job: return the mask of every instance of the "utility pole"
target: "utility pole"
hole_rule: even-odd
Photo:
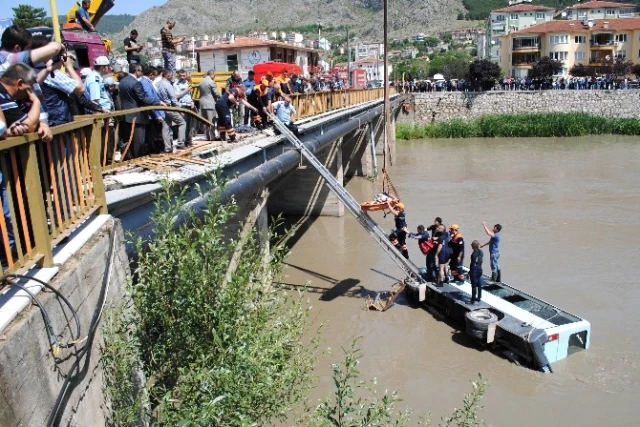
[[[347,80],[349,88],[351,87],[351,76],[350,72],[351,64],[350,45],[349,36],[349,29],[347,25],[346,29],[347,47],[347,70],[348,78]]]
[[[383,52],[384,58],[384,74],[383,78],[384,90],[384,118],[385,122],[384,131],[384,142],[383,149],[386,150],[389,148],[390,115],[389,83],[388,68],[388,54],[387,50],[388,42],[388,0],[383,0],[383,29],[384,39],[383,37],[384,48]],[[391,156],[390,156],[390,166],[393,162]]]

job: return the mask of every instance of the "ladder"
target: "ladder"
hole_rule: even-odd
[[[274,115],[270,115],[276,127],[294,146],[301,154],[319,173],[329,188],[355,217],[362,226],[408,277],[420,283],[424,283],[425,281],[420,274],[418,267],[411,261],[403,256],[391,243],[387,235],[367,213],[362,210],[360,205],[344,187],[291,130]]]

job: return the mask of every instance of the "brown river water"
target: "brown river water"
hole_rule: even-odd
[[[340,346],[348,345],[354,337],[361,337],[363,356],[360,365],[363,379],[377,378],[378,390],[398,390],[403,399],[400,407],[409,406],[416,413],[431,413],[435,422],[459,405],[479,372],[489,381],[482,417],[493,426],[639,426],[640,394],[640,246],[640,139],[635,137],[596,136],[583,138],[426,140],[398,143],[397,157],[389,173],[406,206],[409,227],[432,223],[434,216],[441,216],[446,224],[458,223],[467,243],[466,266],[471,240],[487,241],[480,222],[503,224],[500,262],[504,281],[589,320],[592,326],[591,347],[554,364],[554,374],[544,374],[518,366],[492,352],[479,349],[463,334],[425,310],[408,306],[403,299],[386,313],[365,310],[362,292],[387,290],[401,274],[397,267],[348,213],[342,218],[323,217],[315,219],[297,242],[287,260],[283,282],[320,288],[310,295],[314,322],[328,322],[323,331],[323,348],[330,347],[331,352],[320,356],[317,369],[319,383],[312,393],[314,399],[333,392],[330,363],[342,360]],[[354,177],[346,187],[358,200],[367,200],[380,190],[380,184]],[[411,259],[422,266],[424,261],[415,240],[409,240]],[[373,216],[385,229],[392,229],[393,217],[374,212]],[[485,272],[490,269],[485,255]]]

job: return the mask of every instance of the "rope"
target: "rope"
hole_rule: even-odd
[[[389,175],[383,167],[382,171],[383,175],[383,192],[385,192],[385,184],[388,189],[389,189],[387,193],[388,194],[393,197],[398,198],[399,198],[399,195],[394,185],[393,184]]]

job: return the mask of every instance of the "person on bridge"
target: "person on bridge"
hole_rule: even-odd
[[[289,96],[284,95],[282,101],[276,101],[273,105],[274,114],[278,119],[281,122],[292,132],[297,136],[298,134],[298,128],[294,123],[296,111],[295,107],[291,104],[291,100]],[[276,127],[275,129],[275,133],[278,134],[280,133]]]
[[[258,113],[258,109],[249,104],[245,98],[244,88],[240,87],[228,89],[219,99],[216,103],[215,107],[218,118],[218,129],[221,141],[226,141],[226,136],[229,135],[229,142],[235,142],[236,137],[231,114],[231,107],[236,106],[242,103],[246,107]]]
[[[489,250],[490,260],[492,275],[491,280],[497,282],[501,282],[501,272],[499,264],[499,260],[500,254],[499,246],[501,238],[500,234],[502,227],[500,224],[495,224],[492,230],[489,230],[485,222],[482,222],[482,225],[486,234],[491,238],[480,247],[489,246]]]
[[[481,301],[481,294],[482,290],[481,285],[483,254],[478,241],[474,240],[471,244],[473,251],[471,255],[471,260],[469,268],[469,276],[472,289],[472,294],[471,303],[474,304],[477,302]]]

